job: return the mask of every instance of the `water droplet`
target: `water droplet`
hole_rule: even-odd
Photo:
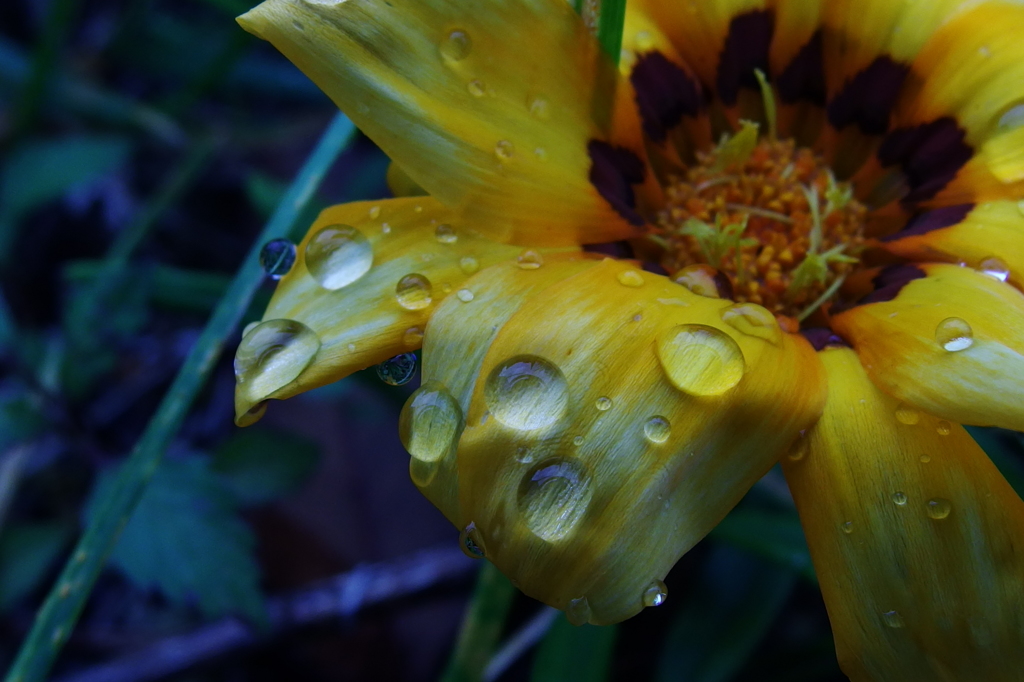
[[[851,534],[853,531],[853,525],[852,521],[847,521],[840,525],[842,530],[845,534]]]
[[[899,506],[906,506],[908,499],[905,493],[899,491],[892,494],[892,499],[895,504]]]
[[[683,268],[673,277],[673,281],[683,286],[696,295],[713,298],[728,298],[727,292],[721,291],[728,280],[714,268],[705,264],[697,264]]]
[[[404,353],[395,356],[381,363],[376,366],[376,372],[378,376],[384,383],[395,386],[403,385],[407,383],[414,377],[417,366],[417,356],[413,353]]]
[[[578,435],[573,438],[573,444],[576,446],[580,446],[584,443],[585,439],[582,435]]]
[[[262,398],[290,383],[312,362],[321,346],[320,338],[305,325],[293,320],[275,319],[262,322],[250,331],[241,341],[234,359],[234,370],[237,383],[246,385],[247,394],[252,397]]]
[[[533,449],[528,446],[518,446],[515,455],[516,461],[523,464],[531,464],[535,459],[535,454]]]
[[[566,614],[567,618],[572,625],[579,626],[589,623],[591,616],[591,610],[587,598],[585,596],[570,600],[566,610]]]
[[[475,97],[483,97],[486,92],[485,86],[483,82],[477,79],[475,79],[468,82],[467,89],[470,94]]]
[[[495,153],[499,160],[507,162],[513,158],[515,152],[513,144],[509,141],[504,139],[498,141],[495,146]]]
[[[545,359],[531,355],[519,355],[508,359],[493,368],[485,382],[484,397],[490,412],[503,424],[516,429],[531,430],[548,426],[561,419],[568,405],[568,387],[562,372],[554,365]]]
[[[546,98],[538,96],[536,96],[529,99],[528,104],[528,108],[531,115],[540,120],[548,120],[550,117],[550,104]]]
[[[882,614],[885,624],[891,628],[900,628],[904,626],[904,621],[898,611],[892,610]]]
[[[644,279],[640,272],[633,270],[625,270],[618,273],[616,277],[617,281],[624,286],[635,288],[640,287],[644,285]]]
[[[470,522],[460,533],[460,547],[465,554],[471,558],[478,559],[485,557],[485,552],[482,535],[474,522]]]
[[[593,494],[590,476],[584,465],[575,459],[557,458],[546,460],[536,465],[521,479],[518,491],[517,503],[524,522],[531,532],[545,541],[554,542],[567,536],[581,520],[589,505]]]
[[[390,234],[391,230],[391,226],[387,222],[383,222],[382,225],[381,230],[384,235]]]
[[[462,30],[452,30],[441,43],[439,48],[442,56],[449,61],[456,62],[463,60],[470,54],[472,47],[472,41],[468,33]]]
[[[457,296],[461,302],[469,302],[474,299],[474,295],[472,291],[464,288],[457,291]]]
[[[695,395],[719,395],[735,386],[745,373],[745,361],[741,349],[731,336],[713,327],[694,324],[673,326],[659,335],[657,342],[657,353],[662,366],[671,383],[682,391]]]
[[[952,424],[948,421],[944,420],[940,420],[936,426],[936,430],[939,435],[946,436],[950,434],[952,430]]]
[[[947,518],[951,512],[952,506],[949,500],[942,498],[935,498],[929,500],[926,504],[926,510],[929,517],[936,520],[941,520]]]
[[[658,415],[650,418],[645,423],[643,428],[645,437],[651,442],[657,444],[664,443],[669,437],[671,433],[671,428],[669,420],[662,416]]]
[[[667,586],[662,580],[656,579],[650,585],[646,587],[642,594],[642,602],[645,607],[654,607],[662,605],[666,601],[668,594]]]
[[[900,403],[897,408],[895,414],[896,420],[900,423],[906,425],[915,425],[919,423],[921,415],[916,409],[903,403]]]
[[[809,451],[809,440],[802,431],[800,435],[792,445],[788,453],[788,460],[795,462],[803,460]]]
[[[1024,214],[1024,200],[1019,200],[1017,206],[1018,206],[1018,210],[1023,216]]]
[[[965,320],[955,317],[949,317],[940,322],[936,329],[935,337],[939,345],[947,351],[953,352],[965,350],[974,344],[972,327]]]
[[[606,411],[612,407],[613,403],[611,399],[607,397],[603,396],[598,398],[595,402],[595,407],[600,411]]]
[[[413,348],[421,347],[423,341],[424,333],[422,329],[418,327],[411,327],[404,332],[403,337],[403,343],[406,347]]]
[[[635,36],[635,45],[638,52],[647,52],[653,49],[654,45],[654,40],[652,34],[648,31],[639,31]]]
[[[292,24],[296,29],[300,31],[304,31],[304,27],[302,23],[296,20],[292,20]]]
[[[979,269],[982,273],[1004,282],[1008,279],[1010,272],[1009,266],[1005,262],[1000,259],[995,257],[984,259],[979,265]]]
[[[259,255],[259,262],[265,273],[273,279],[278,280],[292,269],[297,257],[297,250],[295,244],[286,239],[275,239],[266,243],[262,248]]]
[[[919,459],[921,463],[929,463],[931,460],[931,456],[927,454],[922,454]]]
[[[538,159],[542,160],[546,160],[547,156],[547,152],[545,148],[541,147],[535,147],[534,154]]]
[[[399,304],[404,308],[410,310],[419,310],[428,307],[432,302],[432,286],[429,280],[421,274],[414,273],[403,276],[396,286],[396,297]]]
[[[780,344],[782,337],[782,332],[774,315],[762,306],[751,303],[738,303],[723,309],[721,313],[722,320],[741,333],[765,340],[775,345]]]
[[[466,256],[461,258],[459,262],[460,268],[464,274],[469,275],[475,274],[479,269],[479,263],[477,259],[471,256]]]
[[[369,214],[370,219],[374,220],[378,219],[381,214],[381,206],[374,206],[369,209],[368,216]]]
[[[521,253],[517,258],[517,264],[519,268],[528,270],[537,269],[543,264],[543,257],[537,252],[532,250],[528,250]]]
[[[465,424],[461,407],[442,384],[429,380],[412,394],[401,411],[399,422],[399,434],[401,442],[412,457],[421,466],[409,468],[415,482],[421,486],[428,485],[436,472],[438,462],[454,450]]]
[[[448,224],[439,224],[435,229],[435,237],[437,241],[443,244],[453,244],[457,242],[458,236],[452,226]]]
[[[310,240],[306,246],[304,256],[306,266],[312,277],[324,288],[330,290],[337,290],[359,279],[371,268],[373,261],[372,247],[366,237],[356,228],[346,225],[332,225],[319,230]]]

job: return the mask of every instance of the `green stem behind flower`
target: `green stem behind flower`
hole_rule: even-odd
[[[466,610],[456,645],[445,671],[440,682],[479,682],[482,678],[486,667],[499,641],[516,589],[494,565],[487,561],[482,565],[472,597]]]
[[[197,394],[204,384],[226,343],[265,277],[257,258],[265,241],[286,235],[337,156],[353,139],[355,128],[347,118],[338,114],[302,168],[256,242],[187,358],[160,406],[122,469],[111,496],[105,500],[81,538],[43,605],[7,677],[7,682],[42,682],[79,616],[97,578],[166,449],[177,432]]]

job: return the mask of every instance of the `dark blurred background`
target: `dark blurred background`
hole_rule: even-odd
[[[238,29],[232,17],[248,9],[248,0],[4,0],[0,5],[0,671],[7,668],[97,499],[103,496],[284,190],[336,112],[332,104],[278,53]],[[396,388],[379,381],[373,369],[270,408],[260,424],[242,431],[232,425],[232,356],[238,330],[171,447],[58,660],[52,679],[83,682],[152,680],[434,680],[445,674],[479,565],[456,551],[458,532],[414,489],[396,430],[397,413],[417,382]],[[840,680],[827,620],[791,501],[778,471],[771,473],[709,539],[683,559],[668,578],[669,601],[616,628],[574,627],[520,594],[494,627],[502,646],[487,680]],[[387,196],[385,155],[358,134],[333,166],[294,238],[324,205]],[[1019,484],[1021,443],[1015,436],[986,431],[987,445]],[[268,280],[242,322],[258,319],[273,284]]]

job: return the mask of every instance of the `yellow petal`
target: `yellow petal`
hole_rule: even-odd
[[[959,423],[1000,426],[1020,430],[1024,429],[1024,294],[997,278],[965,267],[943,264],[926,264],[882,272],[883,282],[888,273],[902,274],[901,279],[866,299],[886,299],[857,306],[832,318],[832,327],[853,345],[874,382],[889,394],[934,415]]]
[[[697,296],[666,278],[640,271],[628,263],[607,260],[585,267],[570,263],[522,297],[521,293],[540,272],[516,272],[507,266],[494,267],[465,283],[475,296],[468,304],[448,299],[428,324],[423,377],[456,398],[466,424],[454,456],[413,464],[414,479],[458,528],[468,528],[489,559],[529,595],[567,611],[577,622],[612,623],[633,615],[644,606],[644,591],[659,582],[679,557],[708,532],[772,464],[799,432],[815,421],[825,392],[815,354],[801,337],[784,334],[764,308]],[[507,288],[514,293],[509,299],[484,292]]]
[[[238,19],[245,29],[273,43],[308,76],[421,187],[496,241],[535,245],[559,245],[611,241],[637,235],[643,220],[636,208],[644,192],[659,193],[655,179],[645,171],[640,125],[630,89],[568,4],[546,0],[515,3],[488,2],[471,8],[439,0],[350,0],[330,3],[295,0],[268,0]]]
[[[920,682],[975,680],[993,682],[1021,680],[1024,656],[1024,504],[962,427],[910,411],[874,387],[850,349],[827,349],[820,354],[828,373],[829,395],[824,415],[791,456],[783,459],[784,470],[798,508],[835,637],[840,666],[853,682]]]
[[[471,275],[495,263],[517,258],[523,249],[487,241],[429,196],[369,202],[359,202],[331,207],[322,212],[298,248],[298,258],[292,270],[282,278],[263,318],[263,326],[247,331],[236,357],[236,422],[249,424],[263,413],[249,413],[266,399],[283,399],[336,380],[420,346],[427,321],[437,305]],[[277,329],[280,319],[301,325],[288,327],[283,337]]]

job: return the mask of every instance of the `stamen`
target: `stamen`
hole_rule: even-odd
[[[797,320],[802,322],[827,301],[837,292],[846,278],[846,275],[842,275],[835,280],[818,298],[797,315]]]
[[[794,224],[793,219],[784,214],[766,209],[727,202],[725,205],[727,209],[764,217],[788,224]]]
[[[777,140],[777,113],[773,90],[768,82],[764,72],[760,69],[754,69],[755,75],[758,81],[763,100],[764,108],[769,130],[768,133],[770,142]]]
[[[757,145],[759,124],[745,120],[740,120],[741,129],[737,133],[720,143],[716,153],[716,161],[713,170],[719,171],[735,167],[741,166],[747,162]]]

